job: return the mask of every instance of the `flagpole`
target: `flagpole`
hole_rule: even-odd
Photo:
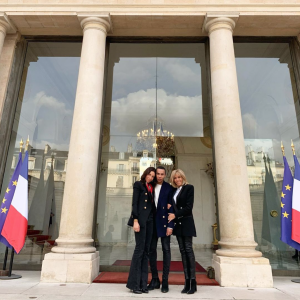
[[[12,275],[12,270],[14,255],[14,251],[15,253],[14,248],[12,248],[11,255],[10,263],[9,268],[8,278],[9,277],[13,276]]]
[[[7,270],[6,269],[7,260],[8,254],[8,247],[6,247],[4,259],[3,267],[3,271]]]

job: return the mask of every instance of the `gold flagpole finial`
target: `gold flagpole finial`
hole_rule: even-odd
[[[28,138],[27,138],[25,150],[27,151],[29,146],[29,136],[28,134]]]
[[[20,152],[22,152],[23,145],[24,143],[22,138],[21,137],[20,146]]]
[[[295,148],[293,142],[293,140],[291,140],[291,145],[293,153],[294,156],[295,154]]]
[[[285,152],[282,140],[281,143],[281,148],[283,156],[285,156]]]

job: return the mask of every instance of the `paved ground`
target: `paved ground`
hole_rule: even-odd
[[[33,299],[46,300],[110,300],[116,299],[125,300],[135,298],[144,298],[155,299],[159,298],[170,299],[181,299],[185,298],[198,299],[214,299],[219,300],[223,299],[260,300],[291,300],[300,299],[300,284],[291,283],[291,278],[287,277],[274,277],[274,288],[270,289],[230,288],[214,287],[204,286],[198,287],[198,292],[193,295],[182,295],[180,292],[182,286],[170,286],[170,293],[163,294],[158,290],[153,291],[148,294],[136,295],[129,292],[123,284],[51,284],[39,283],[40,272],[34,271],[15,271],[14,273],[22,275],[22,279],[6,281],[0,281],[0,300],[6,300],[10,299],[17,300]]]

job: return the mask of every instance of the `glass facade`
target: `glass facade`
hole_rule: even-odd
[[[22,78],[14,120],[5,172],[1,190],[1,200],[5,195],[7,186],[17,162],[20,140],[30,139],[29,150],[28,178],[29,186],[29,208],[28,231],[25,246],[14,260],[15,264],[24,265],[30,264],[40,265],[44,255],[51,250],[58,235],[62,204],[70,138],[81,50],[81,43],[63,43],[29,42],[27,50]],[[5,249],[4,245],[0,244],[0,261],[3,257]]]
[[[281,209],[281,193],[284,169],[281,148],[281,140],[285,147],[285,153],[290,166],[293,170],[293,159],[291,147],[291,138],[294,142],[297,156],[300,157],[299,122],[300,107],[290,50],[288,43],[236,43],[235,48],[237,71],[241,106],[248,174],[253,216],[255,239],[258,244],[258,249],[269,259],[273,269],[299,269],[297,262],[291,257],[296,253],[293,249],[280,241]]]
[[[118,260],[130,260],[135,242],[133,230],[126,225],[131,212],[133,183],[138,180],[147,167],[162,165],[167,169],[167,181],[173,168],[180,168],[185,171],[188,181],[195,186],[195,204],[194,209],[196,226],[198,231],[194,243],[196,248],[203,249],[211,247],[212,237],[212,226],[215,222],[215,212],[213,182],[205,172],[208,163],[212,162],[212,154],[210,134],[210,120],[204,44],[121,44],[115,43],[110,45],[105,105],[103,139],[98,204],[96,239],[100,250],[100,265],[118,265]],[[172,236],[172,260],[181,260],[176,239]],[[206,254],[196,255],[196,259],[202,264],[206,265],[205,258],[210,262],[211,252],[209,249]]]
[[[201,43],[156,44],[110,43],[109,50],[103,122],[103,134],[99,181],[97,189],[95,231],[94,229],[95,244],[100,252],[100,266],[118,266],[118,260],[131,260],[134,244],[133,230],[126,225],[131,211],[132,187],[147,167],[163,165],[167,170],[166,182],[174,168],[180,168],[185,171],[188,181],[195,186],[195,200],[194,211],[197,235],[194,241],[196,259],[204,268],[211,264],[213,233],[212,225],[216,222],[216,213],[212,164],[213,160],[207,78],[205,52],[205,45]],[[21,265],[35,264],[40,265],[44,255],[50,251],[58,235],[68,158],[68,154],[80,58],[81,43],[29,42],[25,61],[0,197],[4,198],[7,185],[17,163],[20,140],[30,138],[29,155],[29,210],[28,233],[25,246],[19,255],[15,257],[15,263]],[[269,258],[273,269],[286,270],[299,270],[293,249],[280,241],[280,203],[283,175],[283,163],[281,149],[281,140],[285,146],[287,159],[293,171],[293,160],[290,143],[293,138],[297,156],[300,157],[299,120],[300,107],[289,43],[235,43],[235,51],[249,184],[252,208],[255,239],[264,256]],[[172,260],[181,260],[176,239],[172,237]],[[0,243],[0,260],[4,255],[5,247]],[[162,253],[158,251],[160,261]]]

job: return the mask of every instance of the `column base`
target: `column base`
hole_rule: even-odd
[[[268,259],[262,257],[256,258],[247,258],[227,257],[219,256],[215,254],[213,256],[212,263],[215,270],[216,281],[223,287],[238,287],[269,288],[273,287],[273,280],[271,267]]]
[[[100,257],[98,251],[93,253],[77,254],[73,254],[51,253],[46,254],[42,264],[41,282],[45,282],[78,283],[85,283],[89,284],[98,276],[99,272]]]

